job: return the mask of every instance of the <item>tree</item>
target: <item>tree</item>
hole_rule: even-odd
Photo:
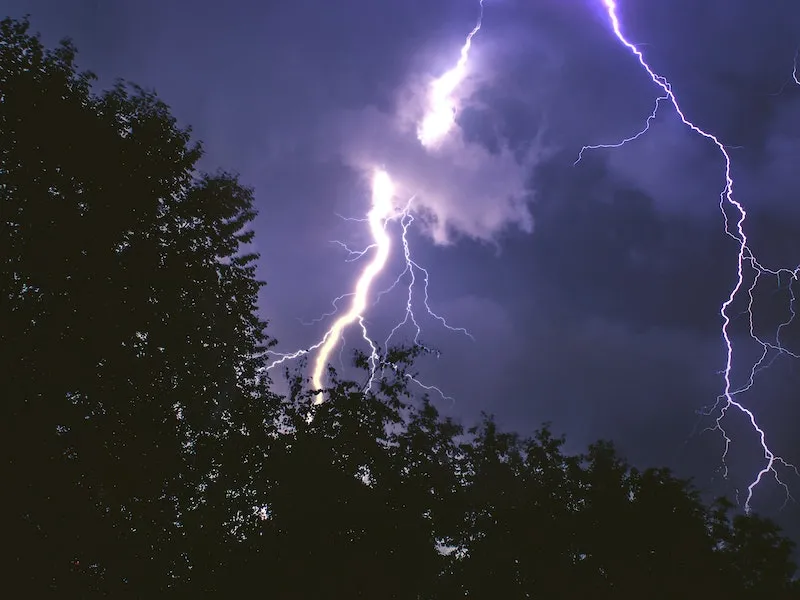
[[[593,445],[585,456],[566,456],[560,451],[564,439],[553,438],[546,427],[529,439],[498,431],[492,420],[486,420],[472,432],[476,435],[466,449],[469,476],[465,488],[472,499],[466,512],[460,554],[454,556],[450,569],[451,583],[441,597],[570,598],[591,595],[620,599],[648,597],[676,598],[741,597],[800,598],[793,576],[796,568],[791,561],[792,544],[779,533],[775,525],[754,515],[729,516],[731,505],[721,501],[707,508],[689,482],[676,478],[666,469],[635,470],[617,455],[612,444],[603,441]]]
[[[732,592],[731,596],[735,598],[760,597],[780,598],[800,598],[800,587],[796,581],[792,584],[787,584],[793,577],[796,567],[792,560],[793,544],[781,534],[777,526],[773,523],[756,515],[736,515],[733,519],[723,520],[718,543],[719,551],[725,566],[725,574],[731,584]]]
[[[260,475],[269,482],[260,529],[242,544],[240,557],[224,586],[226,590],[251,590],[262,585],[281,598],[365,597],[415,598],[429,591],[438,576],[442,561],[435,544],[437,515],[446,508],[444,498],[456,488],[453,473],[446,464],[433,464],[447,452],[452,424],[440,423],[430,404],[422,416],[409,402],[405,364],[416,352],[395,351],[392,364],[370,389],[332,375],[324,404],[311,407],[314,396],[301,377],[292,377],[292,392],[282,405],[281,433]],[[263,574],[269,573],[267,585]]]
[[[3,480],[13,482],[7,487],[9,539],[16,540],[13,579],[33,596],[46,591],[85,594],[87,589],[140,596],[162,591],[187,576],[196,532],[212,530],[219,536],[243,504],[229,501],[217,524],[208,519],[200,525],[192,515],[212,501],[221,472],[222,448],[242,459],[264,435],[257,425],[268,418],[266,380],[258,377],[263,351],[270,342],[255,309],[260,282],[255,279],[255,255],[244,251],[253,234],[246,229],[253,218],[252,193],[229,174],[198,175],[194,168],[202,152],[153,94],[122,83],[99,95],[91,93],[92,74],[76,72],[74,47],[66,41],[55,50],[45,50],[26,22],[7,19],[0,23],[0,252],[0,304],[3,359],[0,363],[0,387],[3,391]],[[241,449],[239,430],[254,432]]]

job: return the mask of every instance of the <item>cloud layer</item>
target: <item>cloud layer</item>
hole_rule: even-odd
[[[401,195],[413,198],[413,211],[422,217],[426,231],[437,244],[449,244],[461,236],[492,243],[503,231],[515,227],[527,232],[532,232],[533,222],[528,206],[532,198],[529,182],[531,169],[545,157],[546,153],[542,147],[534,143],[524,154],[513,152],[506,146],[491,148],[476,139],[468,139],[458,123],[439,147],[425,149],[417,138],[416,126],[421,112],[420,94],[405,92],[400,95],[403,99],[394,115],[372,106],[336,114],[326,129],[325,135],[333,137],[341,159],[349,166],[359,171],[370,171],[377,167],[385,169],[395,182]]]

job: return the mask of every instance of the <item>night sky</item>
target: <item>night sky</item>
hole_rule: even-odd
[[[235,170],[255,190],[258,209],[256,249],[261,253],[262,309],[282,352],[314,344],[331,320],[302,325],[330,310],[332,299],[349,291],[360,268],[333,239],[361,248],[369,242],[364,224],[340,218],[363,216],[369,205],[367,168],[378,164],[403,181],[402,192],[421,196],[410,238],[415,260],[430,271],[430,307],[452,325],[469,329],[475,341],[422,317],[423,341],[442,352],[417,364],[425,382],[439,386],[454,401],[434,398],[441,411],[470,423],[484,410],[524,434],[549,421],[575,452],[597,438],[611,438],[636,466],[669,465],[707,493],[744,497],[748,484],[764,463],[757,437],[739,413],[724,421],[732,439],[727,480],[721,467],[723,439],[703,413],[722,392],[725,355],[719,310],[736,280],[737,243],[726,235],[718,198],[724,183],[724,164],[717,148],[682,125],[669,104],[663,103],[647,134],[620,149],[589,150],[573,165],[583,145],[613,143],[641,131],[661,91],[614,36],[601,0],[487,0],[483,28],[474,39],[468,79],[461,90],[458,139],[445,153],[425,153],[409,128],[425,83],[451,67],[478,14],[478,0],[238,0],[234,2],[137,0],[0,0],[0,14],[20,17],[27,13],[47,45],[69,35],[79,48],[79,67],[96,72],[101,89],[120,76],[155,91],[206,146],[203,168]],[[791,79],[800,38],[800,7],[789,0],[676,0],[669,2],[618,0],[622,27],[656,71],[668,78],[689,120],[718,136],[730,150],[735,197],[750,213],[745,226],[753,252],[765,267],[795,269],[800,262],[800,86]],[[773,451],[800,464],[799,361],[771,351],[750,392],[736,397],[755,411]],[[753,293],[754,332],[772,343],[778,327],[790,318],[791,280],[763,275]],[[762,347],[749,338],[748,293],[753,271],[747,271],[744,288],[731,307],[735,389],[745,384]],[[777,519],[798,539],[800,506],[790,501],[770,477],[753,497],[753,508]],[[365,315],[380,341],[402,315],[403,293],[387,295]],[[800,354],[800,319],[780,329],[786,350]],[[378,289],[386,288],[403,267],[396,255]],[[786,483],[800,495],[800,478],[782,471]],[[351,330],[346,353],[358,339]]]

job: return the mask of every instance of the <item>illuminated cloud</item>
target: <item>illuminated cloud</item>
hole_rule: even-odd
[[[400,197],[414,196],[414,210],[423,217],[427,232],[437,244],[448,244],[460,236],[493,243],[499,234],[513,226],[530,233],[534,224],[528,207],[532,197],[529,187],[531,168],[546,156],[544,150],[536,146],[521,158],[505,147],[494,153],[480,143],[467,141],[457,124],[438,145],[430,150],[421,145],[412,120],[405,115],[389,115],[371,106],[358,111],[351,111],[338,115],[326,133],[335,136],[342,160],[357,171],[369,171],[376,167],[387,169],[396,183]]]

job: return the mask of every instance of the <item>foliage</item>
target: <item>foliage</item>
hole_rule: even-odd
[[[219,518],[227,523],[243,510],[242,481],[226,481],[225,461],[252,461],[262,438],[268,392],[257,376],[268,341],[255,309],[260,284],[254,277],[256,255],[244,252],[253,235],[245,229],[253,218],[252,193],[229,174],[199,175],[193,170],[202,153],[154,94],[121,83],[98,97],[90,92],[91,75],[75,72],[75,50],[68,42],[49,52],[28,31],[28,23],[5,20],[0,25],[0,227],[2,360],[4,481],[13,481],[8,520],[8,537],[20,541],[12,570],[32,590],[113,589],[123,581],[143,595],[162,590],[185,577],[191,561],[200,561],[185,547],[191,527],[210,537],[209,522],[194,522],[195,508],[234,494]],[[242,442],[239,428],[247,427],[253,434]]]
[[[407,388],[419,348],[390,350],[370,388],[340,378],[332,370],[321,406],[303,376],[292,377],[286,397],[275,395],[263,370],[265,352],[271,343],[256,309],[258,290],[249,226],[255,216],[252,193],[231,174],[200,175],[195,168],[202,151],[153,94],[121,83],[99,96],[90,91],[91,75],[77,73],[71,44],[46,51],[24,21],[0,22],[0,310],[3,478],[6,485],[6,532],[13,554],[5,587],[20,590],[15,596],[120,597],[228,596],[262,591],[280,598],[428,598],[721,597],[798,598],[789,543],[769,520],[738,514],[724,500],[707,507],[690,484],[661,469],[636,470],[620,458],[610,443],[598,442],[583,455],[566,455],[563,441],[545,427],[528,437],[501,431],[489,416],[468,430],[439,414],[427,397],[414,398]]]

